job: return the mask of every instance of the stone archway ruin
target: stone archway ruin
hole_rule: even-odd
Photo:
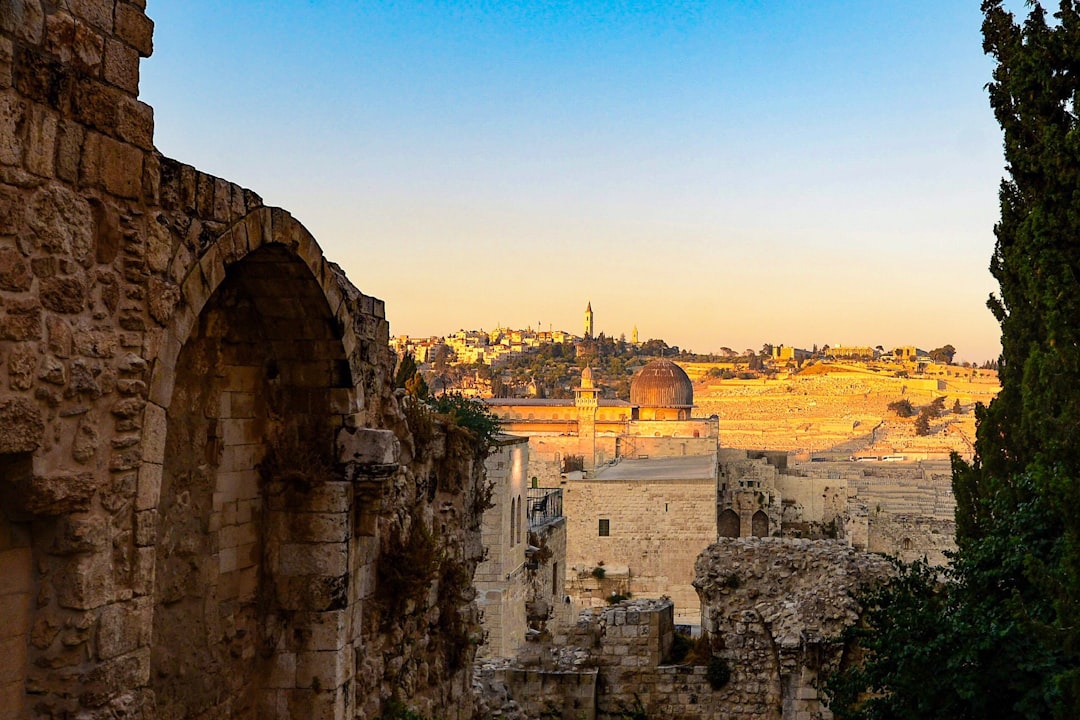
[[[311,712],[313,697],[297,701],[298,684],[286,669],[338,651],[341,644],[297,640],[311,622],[346,607],[348,519],[347,487],[335,476],[334,431],[345,423],[352,407],[352,381],[337,325],[308,267],[279,243],[263,245],[228,267],[222,282],[206,301],[181,348],[174,371],[157,511],[155,592],[151,677],[160,718],[199,717],[212,710],[228,717],[278,717]],[[307,491],[337,487],[343,500],[333,512],[318,513]],[[340,681],[306,683],[310,694],[337,689]],[[302,589],[308,582],[338,589],[325,597]]]
[[[287,211],[266,207],[256,193],[163,156],[153,148],[153,110],[138,100],[139,59],[151,53],[153,24],[138,1],[99,0],[65,3],[13,0],[0,8],[0,341],[0,654],[0,716],[85,718],[345,718],[378,716],[391,690],[450,720],[470,715],[466,662],[449,669],[446,657],[471,658],[470,634],[477,624],[464,586],[426,577],[408,611],[379,600],[379,559],[418,523],[438,542],[434,549],[458,577],[470,577],[479,553],[480,478],[465,446],[428,418],[423,441],[415,438],[390,386],[389,328],[383,303],[358,291]],[[457,623],[434,644],[401,643],[390,636],[429,640],[435,612]]]

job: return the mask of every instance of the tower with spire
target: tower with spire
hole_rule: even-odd
[[[591,306],[591,301],[589,301],[585,312],[585,321],[584,338],[589,339],[593,338],[594,328],[594,321],[593,312]]]

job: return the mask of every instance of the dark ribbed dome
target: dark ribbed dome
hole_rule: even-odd
[[[657,407],[688,408],[693,406],[693,385],[686,372],[672,361],[661,358],[646,365],[631,381],[630,394],[630,404],[641,407]]]

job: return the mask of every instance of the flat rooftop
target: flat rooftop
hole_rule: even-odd
[[[717,477],[717,457],[715,452],[705,455],[634,459],[622,459],[616,465],[606,466],[593,472],[585,479],[626,481],[637,480],[711,480]]]

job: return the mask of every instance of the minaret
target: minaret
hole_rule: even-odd
[[[599,400],[600,388],[595,387],[592,368],[588,366],[582,370],[580,386],[575,388],[575,404],[578,416],[577,429],[579,451],[585,461],[587,470],[596,467],[596,422]]]
[[[591,306],[591,300],[587,305],[585,313],[585,329],[584,336],[587,340],[593,338],[594,324],[593,312]]]

